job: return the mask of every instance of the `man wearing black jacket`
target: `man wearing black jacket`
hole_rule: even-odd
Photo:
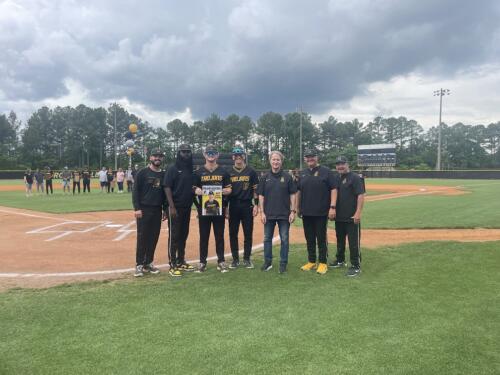
[[[193,175],[193,161],[191,147],[186,144],[181,144],[178,150],[175,164],[169,167],[165,175],[163,182],[164,189],[168,203],[169,209],[168,221],[169,227],[168,251],[170,267],[169,274],[175,277],[182,276],[182,271],[194,271],[194,267],[185,261],[185,251],[186,243],[189,233],[190,220],[194,194],[193,189],[194,182]]]
[[[134,211],[137,223],[136,270],[134,276],[139,277],[143,276],[145,271],[153,274],[157,274],[161,271],[153,265],[154,255],[160,232],[162,219],[166,218],[166,214],[162,215],[162,207],[165,211],[167,207],[164,190],[162,188],[162,182],[164,178],[164,173],[160,167],[165,154],[160,150],[154,150],[150,157],[150,162],[149,166],[141,170],[137,174],[132,196]]]

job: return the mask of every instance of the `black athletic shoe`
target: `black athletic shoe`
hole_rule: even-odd
[[[358,276],[361,272],[360,268],[354,267],[350,267],[347,272],[346,275],[346,276],[350,277],[354,277]]]
[[[154,263],[151,263],[147,265],[144,265],[143,270],[145,273],[158,274],[160,273],[160,269],[159,269],[152,264]]]
[[[248,269],[254,269],[254,264],[250,261],[252,260],[244,260],[243,263],[243,267],[247,268]]]
[[[240,264],[239,260],[233,260],[230,265],[229,268],[232,269],[236,269],[238,268]]]
[[[341,261],[336,260],[333,262],[329,263],[329,267],[332,268],[342,268],[346,266],[345,262],[341,262]]]
[[[195,272],[200,273],[202,273],[206,271],[206,267],[207,267],[205,263],[200,263],[198,267]]]
[[[272,269],[272,262],[268,261],[265,261],[261,268],[262,271],[268,271]]]
[[[287,264],[285,263],[281,263],[279,267],[279,273],[282,274],[286,272],[287,270]]]
[[[142,265],[137,265],[135,269],[134,277],[142,277],[144,276],[143,267]]]

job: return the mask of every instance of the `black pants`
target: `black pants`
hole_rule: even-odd
[[[142,207],[142,218],[136,220],[137,222],[137,234],[136,257],[136,265],[146,265],[152,263],[154,259],[154,255],[161,228],[162,216],[162,207]]]
[[[244,237],[244,252],[243,256],[244,260],[250,260],[251,253],[252,249],[253,231],[254,218],[253,217],[253,207],[250,201],[231,201],[229,207],[229,230],[230,244],[233,260],[239,260],[239,247],[238,234],[241,221]]]
[[[107,185],[107,193],[114,192],[114,187],[112,187],[112,182],[108,181],[106,187]]]
[[[133,181],[131,181],[127,180],[127,192],[132,192],[133,188]]]
[[[304,232],[307,244],[308,257],[308,261],[312,263],[316,263],[316,244],[318,249],[318,257],[320,263],[326,263],[327,261],[328,250],[327,245],[327,224],[328,220],[327,216],[303,216],[302,220]]]
[[[191,207],[177,207],[177,217],[172,219],[169,215],[169,237],[168,246],[169,262],[172,267],[185,263],[185,253],[186,241],[188,237],[191,213]]]
[[[53,194],[53,189],[52,180],[46,180],[46,193],[48,196],[49,192],[49,186],[50,188],[50,193]]]
[[[342,222],[336,221],[335,226],[337,241],[337,252],[336,256],[338,261],[345,262],[346,236],[349,242],[350,259],[352,267],[360,267],[361,258],[360,249],[360,237],[361,231],[360,224],[355,224],[352,222]]]
[[[123,182],[117,182],[118,186],[118,191],[123,191]]]
[[[85,193],[87,189],[88,194],[89,192],[90,194],[90,179],[84,179],[83,182],[83,192]]]
[[[199,215],[200,246],[200,263],[206,264],[207,260],[209,239],[211,227],[213,223],[217,258],[219,263],[225,261],[224,254],[224,240],[225,218],[224,216],[205,216]]]
[[[80,193],[81,185],[80,186],[80,181],[73,181],[73,195],[75,192],[75,187],[78,187],[78,193]]]

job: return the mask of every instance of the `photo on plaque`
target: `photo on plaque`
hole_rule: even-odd
[[[203,193],[202,198],[202,216],[218,216],[222,215],[222,185],[211,185],[209,186],[202,186]]]

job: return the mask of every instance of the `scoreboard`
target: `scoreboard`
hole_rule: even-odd
[[[361,145],[358,146],[358,153],[357,162],[358,166],[365,167],[394,167],[396,164],[396,145],[391,143],[392,144],[383,144]]]

